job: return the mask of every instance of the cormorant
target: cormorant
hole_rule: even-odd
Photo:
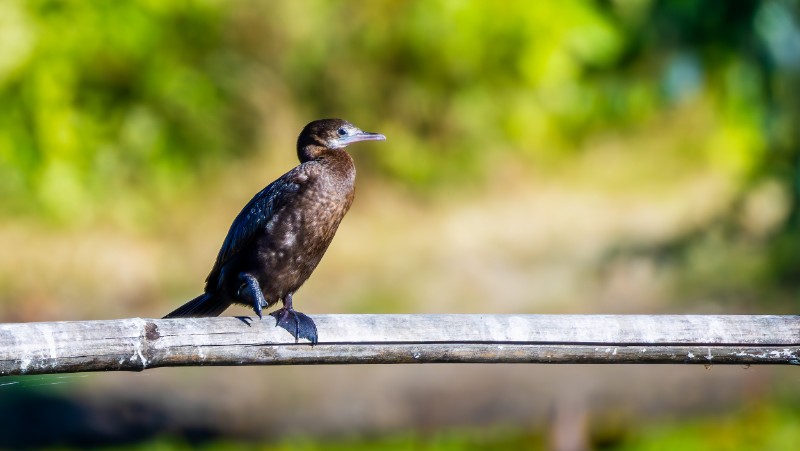
[[[168,314],[165,318],[218,316],[233,303],[251,305],[260,319],[263,310],[282,300],[284,307],[272,313],[278,325],[289,331],[297,339],[304,338],[317,343],[317,329],[310,317],[293,309],[292,296],[313,272],[330,244],[342,219],[350,207],[354,196],[355,166],[345,147],[353,142],[386,139],[384,135],[365,132],[343,119],[324,119],[311,122],[300,133],[297,143],[297,152],[300,164],[267,186],[253,197],[233,221],[206,282],[204,293]]]

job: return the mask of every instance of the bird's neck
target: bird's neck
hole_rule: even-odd
[[[346,162],[352,165],[353,161],[349,154],[345,150],[344,148],[333,148],[312,144],[298,147],[298,158],[302,164],[309,161]]]
[[[314,162],[318,162],[326,171],[337,174],[340,177],[353,181],[355,177],[355,166],[352,157],[348,154],[344,148],[331,148],[312,144],[301,147],[298,147],[298,155],[301,163]]]
[[[322,155],[330,151],[326,146],[315,143],[311,143],[304,145],[298,145],[297,152],[297,156],[301,163],[318,159]]]
[[[328,149],[315,160],[322,162],[330,170],[348,174],[356,172],[353,159],[345,149]]]

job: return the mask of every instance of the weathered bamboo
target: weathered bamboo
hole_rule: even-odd
[[[183,319],[129,319],[96,321],[0,324],[0,375],[39,374],[90,371],[135,371],[166,366],[415,363],[682,363],[711,365],[720,364],[800,364],[800,316],[694,315],[313,315],[319,329],[320,342],[313,347],[307,343],[298,343],[269,316],[262,321],[246,317]]]

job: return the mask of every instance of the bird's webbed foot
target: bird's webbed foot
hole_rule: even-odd
[[[239,289],[238,294],[248,300],[253,306],[254,311],[261,320],[262,318],[262,310],[268,306],[268,304],[261,290],[258,280],[252,275],[248,273],[239,273],[239,279],[242,283]]]
[[[293,309],[291,298],[291,293],[284,300],[284,307],[270,314],[276,318],[276,326],[282,327],[295,337],[296,342],[304,338],[309,340],[312,345],[318,342],[317,328],[313,320],[308,316]]]
[[[295,337],[296,342],[304,338],[309,340],[312,344],[316,344],[318,340],[316,325],[310,317],[302,313],[288,308],[284,307],[270,314],[276,318],[276,326],[282,327]]]

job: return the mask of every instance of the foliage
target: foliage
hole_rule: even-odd
[[[607,437],[608,431],[594,431],[590,440],[594,448],[625,451],[630,450],[671,450],[675,449],[698,450],[750,450],[754,449],[785,450],[794,449],[800,437],[800,418],[794,408],[785,405],[773,406],[755,404],[736,412],[719,415],[697,416],[659,422],[634,422],[629,430],[617,436]],[[204,444],[201,449],[281,451],[286,450],[431,450],[478,450],[545,449],[547,439],[541,435],[514,428],[504,428],[496,430],[478,428],[435,432],[426,436],[416,434],[394,435],[345,439],[331,438],[321,440],[297,439],[286,439],[274,444],[248,444],[219,441]],[[157,441],[119,449],[146,449],[171,450],[198,449],[197,444],[188,445],[177,440],[163,438]]]
[[[794,149],[793,104],[782,101],[795,82],[798,59],[787,43],[797,32],[792,2],[579,2],[494,4],[490,2],[332,2],[313,0],[298,2],[135,1],[127,2],[37,0],[4,2],[0,23],[0,42],[6,50],[0,60],[0,122],[3,132],[0,142],[1,193],[19,202],[4,203],[5,210],[35,204],[45,211],[73,214],[95,198],[155,185],[157,189],[169,189],[171,180],[221,157],[238,157],[259,149],[257,128],[272,116],[296,110],[305,118],[338,114],[392,132],[393,152],[375,153],[373,164],[389,173],[420,184],[473,175],[490,152],[539,156],[569,152],[589,132],[635,124],[693,96],[708,95],[718,99],[718,112],[726,118],[723,126],[706,137],[708,156],[738,174],[748,175],[764,158],[766,144],[782,143],[779,150]]]
[[[313,117],[340,116],[391,137],[383,151],[361,154],[359,167],[425,193],[495,177],[499,162],[525,168],[569,167],[596,137],[616,133],[622,136],[664,120],[671,114],[691,115],[698,105],[709,105],[715,119],[701,129],[687,125],[677,131],[686,137],[669,148],[691,167],[723,173],[743,194],[763,180],[777,180],[789,196],[785,231],[775,248],[776,272],[787,278],[800,257],[800,126],[800,88],[800,27],[796,0],[701,1],[697,2],[612,0],[543,2],[376,1],[372,2],[309,0],[296,1],[136,0],[127,2],[50,0],[12,1],[0,3],[0,163],[0,214],[26,214],[67,223],[119,213],[122,218],[137,217],[140,208],[146,222],[158,216],[152,201],[163,197],[168,205],[188,196],[214,168],[230,167],[264,149],[285,155],[286,139]]]
[[[789,406],[773,407],[756,404],[735,413],[716,416],[690,418],[645,426],[631,439],[617,449],[626,450],[669,450],[673,449],[700,450],[712,449],[719,450],[746,450],[753,449],[776,450],[789,450],[794,448],[800,439],[800,421],[795,408]]]
[[[247,122],[237,120],[243,112],[236,97],[240,90],[224,66],[224,57],[230,52],[224,42],[217,6],[200,3],[170,2],[99,2],[27,1],[0,4],[0,45],[9,50],[0,61],[0,129],[0,189],[4,209],[38,211],[64,217],[83,214],[95,200],[117,201],[115,196],[169,189],[176,179],[205,159],[236,153],[238,148],[248,142]]]
[[[462,450],[485,451],[500,451],[514,449],[538,450],[545,449],[545,441],[541,435],[513,428],[479,428],[435,432],[425,435],[416,433],[394,434],[383,436],[354,437],[350,438],[330,438],[323,440],[314,440],[303,438],[288,438],[273,444],[249,444],[219,441],[199,445],[182,443],[176,440],[164,439],[142,445],[120,448],[120,450],[134,450],[138,449],[157,450],[211,449],[229,451],[251,450],[266,451],[351,451],[372,450],[395,451],[413,450],[424,451],[451,451]]]

